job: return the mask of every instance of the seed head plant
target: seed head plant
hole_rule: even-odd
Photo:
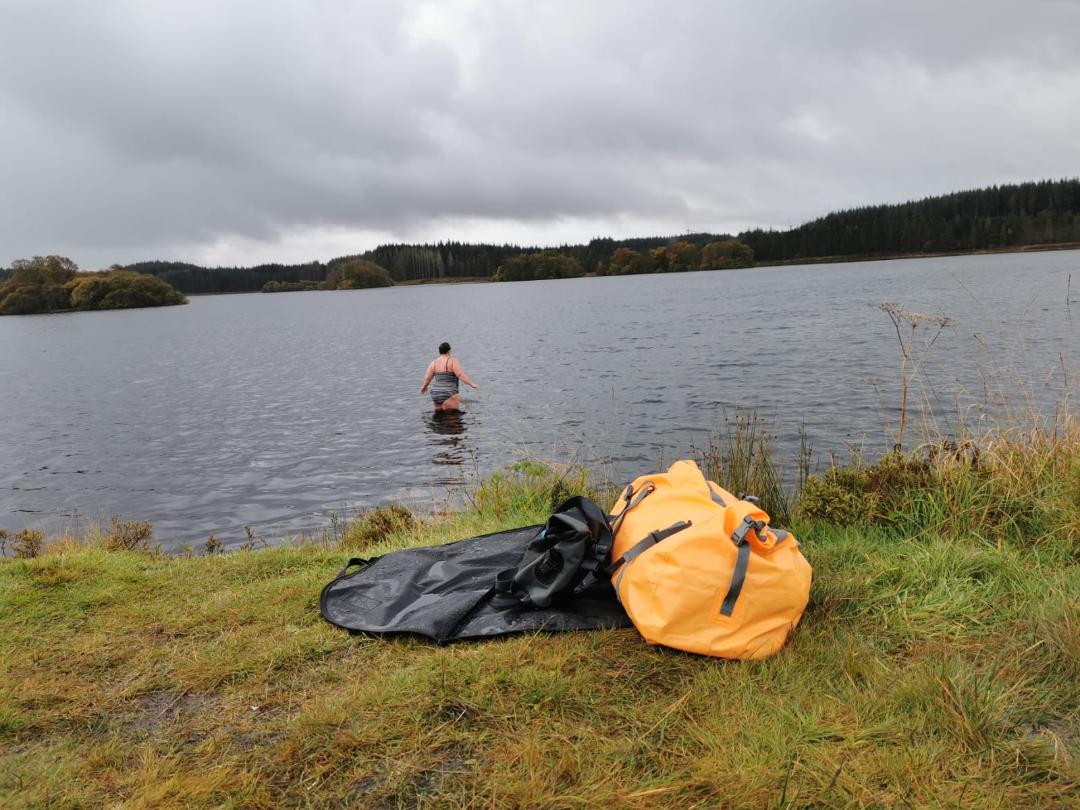
[[[889,316],[894,325],[902,357],[901,368],[901,400],[899,422],[895,449],[902,451],[907,417],[907,408],[910,385],[917,375],[929,351],[945,328],[953,322],[947,316],[934,316],[906,309],[897,304],[883,303],[878,307]],[[919,350],[915,341],[918,326],[937,327],[928,341]]]

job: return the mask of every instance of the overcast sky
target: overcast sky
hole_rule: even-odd
[[[1080,2],[807,0],[784,2],[509,2],[446,0],[436,2],[71,0],[1,0],[0,16],[0,264],[38,254],[66,254],[87,269],[151,258],[224,264],[327,259],[391,241],[502,241],[547,245],[593,238],[790,226],[838,208],[908,199],[994,183],[1080,175]]]

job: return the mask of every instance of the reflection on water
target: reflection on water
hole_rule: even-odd
[[[462,466],[466,460],[468,447],[465,440],[466,426],[466,413],[456,410],[449,411],[434,411],[428,415],[426,420],[429,431],[429,444],[437,449],[432,462],[437,465]]]

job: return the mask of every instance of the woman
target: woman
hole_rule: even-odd
[[[449,343],[443,342],[439,347],[439,356],[429,364],[420,392],[422,394],[429,391],[436,411],[459,410],[460,400],[458,390],[460,380],[476,390],[480,389],[465,373],[457,359],[450,356],[451,348]]]

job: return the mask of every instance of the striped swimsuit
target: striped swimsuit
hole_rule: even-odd
[[[449,370],[453,361],[448,358],[443,371],[435,371],[429,389],[430,396],[435,404],[442,404],[459,392],[459,384],[457,375]]]

